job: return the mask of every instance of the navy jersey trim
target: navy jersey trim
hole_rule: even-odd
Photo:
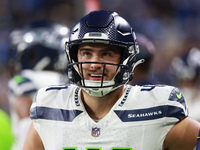
[[[172,101],[176,101],[183,105],[185,108],[186,109],[187,109],[186,106],[185,100],[183,96],[179,90],[178,88],[174,88],[170,94],[170,95],[168,100]]]
[[[46,89],[46,91],[53,90],[59,90],[66,89],[70,86],[68,85],[64,86],[62,86],[50,87]]]
[[[176,118],[180,120],[184,118],[186,116],[184,110],[182,108],[174,106],[164,105],[163,106],[159,106],[150,108],[143,109],[129,110],[116,110],[114,111],[118,117],[119,117],[122,122],[127,122],[142,121],[153,120],[162,118],[167,117],[171,117]]]
[[[198,133],[197,141],[196,150],[200,150],[200,129],[199,131],[199,135]]]
[[[74,97],[75,103],[76,106],[80,106],[80,104],[79,100],[78,95],[80,88],[78,86],[75,91]]]
[[[132,87],[131,85],[130,87],[127,88],[129,89],[127,89],[125,94],[122,100],[119,105],[121,108],[123,106],[126,101],[130,91]]]
[[[29,95],[33,93],[36,93],[37,91],[37,89],[31,89],[33,90],[26,91],[21,95]]]
[[[30,117],[32,120],[37,119],[42,119],[58,121],[66,121],[71,122],[79,115],[84,111],[76,110],[67,110],[54,108],[44,107],[35,107],[30,110]]]

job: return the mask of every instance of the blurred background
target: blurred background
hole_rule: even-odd
[[[93,10],[105,9],[115,11],[129,22],[136,33],[140,33],[146,36],[155,44],[156,52],[152,63],[151,72],[149,76],[157,80],[159,84],[166,84],[181,87],[179,76],[183,72],[177,73],[176,68],[174,69],[170,66],[176,57],[181,57],[185,55],[193,48],[199,49],[200,45],[200,0],[170,0],[166,1],[154,0],[83,0],[10,0],[0,0],[0,108],[7,112],[9,115],[9,109],[7,97],[7,84],[9,77],[7,70],[7,64],[9,57],[8,53],[9,47],[9,33],[14,29],[22,26],[35,20],[42,19],[46,19],[65,24],[70,28],[83,16]],[[195,88],[199,93],[199,75],[195,81]],[[196,57],[197,65],[199,65],[200,57]],[[179,71],[183,71],[182,67]]]

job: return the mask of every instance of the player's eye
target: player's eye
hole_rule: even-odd
[[[109,56],[111,55],[107,52],[106,52],[101,55],[105,56]]]
[[[84,52],[83,55],[86,56],[91,56],[91,53],[87,52]]]
[[[81,51],[81,55],[84,57],[90,57],[91,56],[91,52],[87,51]]]

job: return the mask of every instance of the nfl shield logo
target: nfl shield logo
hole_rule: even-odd
[[[97,137],[100,135],[100,128],[95,127],[93,128],[92,129],[92,136]]]

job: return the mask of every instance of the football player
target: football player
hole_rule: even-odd
[[[189,116],[200,122],[200,97],[200,72],[200,65],[199,61],[200,55],[200,49],[193,47],[187,52],[181,56],[176,56],[172,61],[172,66],[171,70],[174,72],[172,72],[175,76],[178,82],[178,85],[177,85],[179,88],[184,94],[189,111]]]
[[[10,65],[10,74],[13,76],[10,80],[8,85],[9,89],[9,94],[8,94],[10,106],[10,110],[12,122],[12,131],[16,138],[15,142],[13,146],[13,150],[21,150],[23,146],[26,136],[28,130],[31,122],[30,115],[30,108],[32,101],[33,96],[37,90],[43,87],[50,85],[54,85],[63,84],[63,80],[64,76],[62,71],[64,71],[66,65],[62,64],[63,60],[66,60],[66,58],[62,58],[64,52],[64,46],[62,46],[68,38],[69,28],[64,25],[48,21],[42,20],[40,21],[36,21],[22,28],[13,30],[10,35],[10,50],[11,58],[9,63]]]
[[[23,150],[84,150],[157,150],[165,149],[172,150],[192,150],[197,143],[197,138],[200,126],[198,122],[189,117],[183,96],[179,90],[175,87],[162,85],[140,86],[132,86],[127,84],[133,79],[133,69],[144,60],[135,61],[135,56],[140,52],[136,41],[136,37],[133,30],[125,19],[120,16],[115,12],[103,10],[99,11],[93,11],[79,20],[72,30],[69,38],[69,42],[66,43],[66,51],[69,63],[68,68],[68,74],[69,78],[73,84],[64,86],[53,86],[40,89],[35,96],[30,112],[30,116],[33,121],[23,148]]]

